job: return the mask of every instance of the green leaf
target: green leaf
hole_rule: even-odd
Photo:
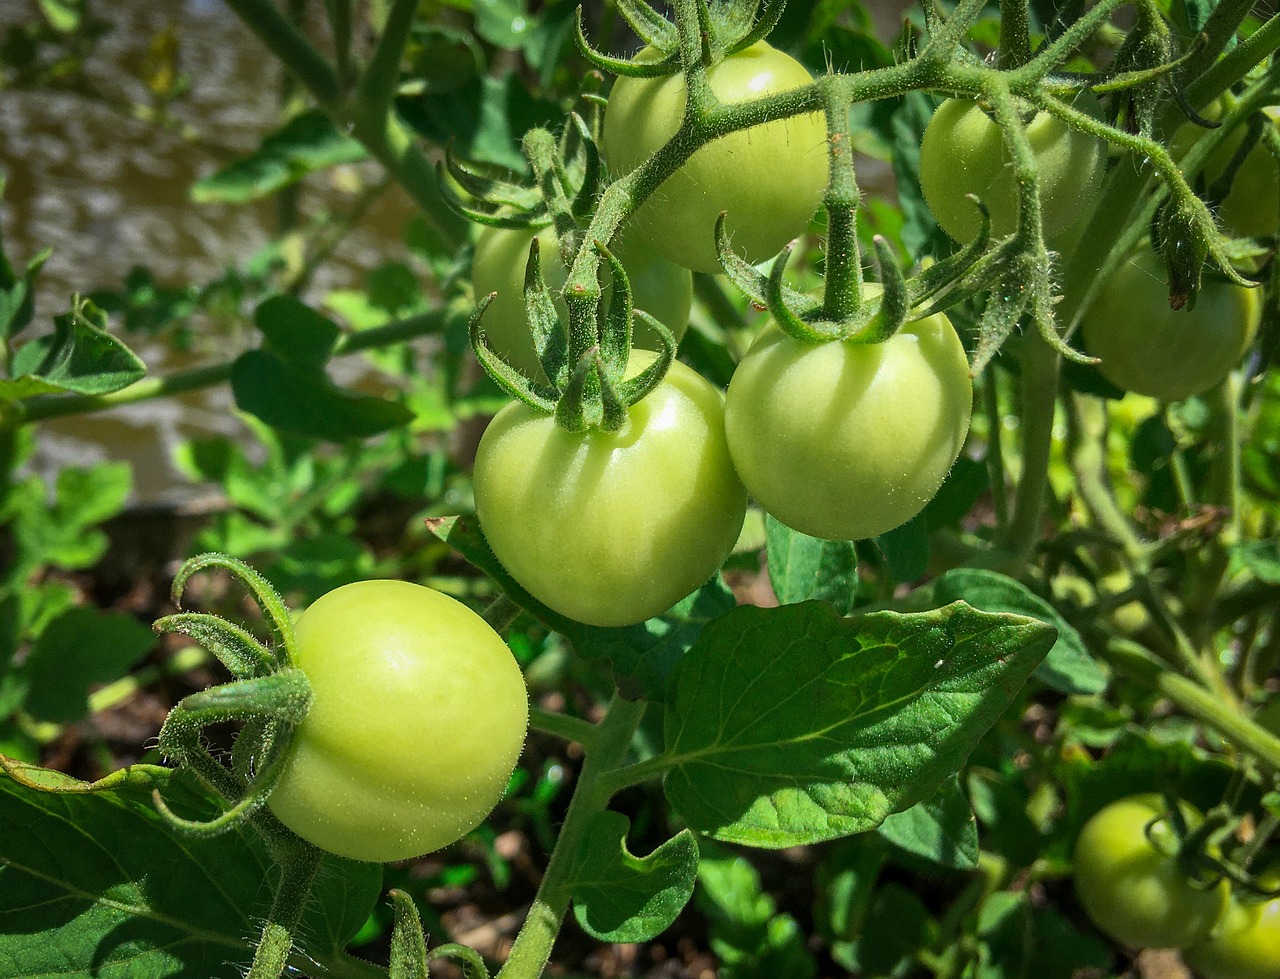
[[[318,109],[310,109],[299,114],[278,130],[264,138],[258,149],[209,176],[196,182],[190,189],[190,197],[197,203],[245,203],[269,196],[301,180],[312,172],[340,164],[356,162],[366,158],[367,154],[361,144],[340,133],[326,114]]]
[[[340,335],[340,329],[330,320],[290,295],[278,295],[267,299],[258,305],[254,314],[255,324],[265,337],[268,349],[285,362],[305,370],[320,371],[326,364]]]
[[[1098,694],[1106,688],[1108,676],[1100,663],[1092,657],[1079,633],[1049,604],[1012,579],[992,571],[960,568],[948,572],[933,582],[933,601],[940,606],[962,600],[975,607],[991,612],[1007,612],[1037,618],[1054,626],[1058,632],[1058,639],[1035,674],[1036,679],[1057,691],[1070,694]]]
[[[1235,546],[1232,550],[1232,563],[1234,570],[1245,570],[1253,574],[1258,580],[1271,585],[1280,584],[1280,537],[1264,540],[1253,541]]]
[[[875,538],[874,542],[883,557],[891,578],[897,582],[912,582],[923,576],[927,568],[930,550],[927,522],[921,515],[900,526]]]
[[[1007,892],[994,893],[983,905],[978,920],[978,936],[983,943],[979,962],[974,974],[977,979],[1020,979],[1027,976],[1070,976],[1090,974],[1111,974],[1112,957],[1107,945],[1095,935],[1081,931],[1052,909],[1033,907],[1027,894]]]
[[[37,792],[0,773],[0,931],[5,937],[0,955],[0,976],[92,976],[102,979],[200,979],[233,974],[252,957],[246,940],[259,934],[278,872],[260,836],[245,827],[213,838],[175,835],[154,811],[147,779],[139,786],[125,783],[108,792]],[[314,975],[313,959],[327,975],[344,962],[343,948],[372,911],[381,888],[381,867],[326,857],[297,933],[303,947],[290,961],[294,968]],[[211,805],[183,780],[172,778],[164,794],[185,814],[211,814]],[[50,777],[63,789],[75,789],[74,780],[53,772]]]
[[[156,636],[149,627],[124,614],[102,612],[95,608],[80,607],[68,610],[47,626],[20,670],[29,686],[25,702],[26,710],[37,719],[66,724],[87,716],[90,686],[115,680],[125,675],[156,643]]]
[[[884,839],[909,852],[944,866],[960,870],[974,869],[978,866],[979,844],[976,819],[956,777],[945,780],[934,796],[902,811],[888,815],[877,831]]]
[[[996,721],[1055,640],[1053,628],[1025,617],[981,612],[960,603],[931,612],[908,615],[882,612],[841,620],[829,606],[813,602],[770,609],[739,607],[711,623],[683,660],[665,718],[666,753],[672,763],[664,784],[668,798],[690,828],[714,838],[756,846],[783,847],[815,842],[873,829],[889,815],[933,795],[942,779],[958,770],[982,734]]]
[[[860,974],[870,976],[903,975],[902,966],[918,962],[919,953],[936,941],[937,927],[919,896],[896,882],[877,888],[855,948],[856,967]]]
[[[139,380],[146,374],[145,365],[126,345],[106,332],[107,316],[89,300],[78,300],[69,313],[54,318],[55,333],[26,342],[14,355],[11,367],[14,378],[30,377],[61,390],[88,395],[101,395],[118,391]]]
[[[813,599],[830,602],[840,614],[848,614],[855,601],[857,586],[857,559],[854,545],[847,541],[827,541],[805,535],[766,515],[765,519],[767,566],[773,590],[780,603],[787,604]]]
[[[39,253],[30,261],[21,277],[15,275],[11,266],[0,248],[0,338],[6,341],[18,335],[31,322],[34,312],[34,282],[45,262],[53,252],[50,248]]]
[[[412,421],[412,413],[398,403],[371,396],[356,394],[337,387],[322,373],[303,369],[286,362],[267,350],[251,350],[240,355],[233,365],[231,383],[237,406],[277,429],[291,434],[337,441],[368,437]]]
[[[612,942],[643,942],[653,939],[671,925],[692,896],[697,876],[698,848],[692,833],[685,829],[643,858],[632,855],[625,844],[630,820],[620,813],[606,810],[596,815],[587,829],[585,842],[577,854],[572,877],[572,894],[575,915],[582,928],[598,940]]]

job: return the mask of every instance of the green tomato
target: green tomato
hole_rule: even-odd
[[[813,112],[731,133],[698,149],[635,213],[630,222],[662,255],[697,272],[720,272],[713,230],[720,211],[727,212],[726,228],[735,250],[753,264],[771,257],[805,231],[819,204],[828,179],[827,129],[822,112]],[[621,77],[614,83],[605,116],[601,149],[614,176],[628,174],[665,145],[677,131],[685,110],[686,92],[682,73],[656,78]],[[733,104],[810,85],[813,80],[805,66],[761,41],[724,59],[708,72],[709,87],[722,102]],[[635,60],[655,61],[662,56],[655,48],[645,48]]]
[[[1088,821],[1077,840],[1074,853],[1075,889],[1082,905],[1097,927],[1123,945],[1141,948],[1182,948],[1198,943],[1207,936],[1225,908],[1229,890],[1224,880],[1206,888],[1190,881],[1175,855],[1177,839],[1166,817],[1164,801],[1158,795],[1141,795],[1127,798],[1103,808]],[[1189,824],[1194,825],[1201,817],[1191,806],[1182,804]]]
[[[1166,268],[1149,245],[1143,245],[1100,289],[1082,317],[1081,328],[1086,350],[1100,359],[1099,370],[1110,381],[1123,389],[1169,402],[1178,401],[1211,388],[1224,379],[1245,353],[1261,321],[1261,301],[1256,291],[1227,282],[1204,278],[1194,310],[1174,310],[1169,307]]]
[[[897,527],[919,513],[937,491],[964,443],[970,420],[972,389],[966,352],[949,320],[941,313],[907,324],[887,342],[872,344],[841,341],[806,343],[793,339],[772,323],[761,332],[736,370],[726,398],[726,432],[734,464],[752,496],[769,513],[792,528],[815,537],[837,540],[871,538]]]
[[[1208,938],[1184,952],[1183,959],[1204,979],[1280,979],[1280,898],[1250,901],[1233,896],[1221,918]]]
[[[715,388],[689,368],[675,361],[663,382],[630,410],[622,430],[569,433],[545,414],[517,401],[507,406],[491,421],[478,446],[474,475],[476,509],[484,535],[502,564],[534,597],[561,614],[591,625],[618,626],[638,622],[663,612],[715,574],[735,543],[745,515],[746,494],[732,467],[724,437],[722,398]],[[634,350],[628,370],[632,375],[651,363],[655,354]]]
[[[529,710],[522,672],[501,638],[478,614],[451,598],[426,587],[396,580],[371,580],[346,585],[325,594],[299,616],[296,626],[296,665],[307,675],[315,700],[296,732],[284,774],[267,803],[284,825],[322,849],[353,859],[380,862],[411,858],[451,844],[480,823],[501,798],[524,744]]]
[[[976,102],[949,98],[938,107],[925,130],[920,151],[920,180],[925,199],[938,224],[953,238],[964,243],[976,237],[981,227],[979,210],[964,195],[976,194],[989,209],[992,236],[1011,235],[1017,228],[1018,195],[1011,159],[1004,145],[1000,128]],[[1105,161],[1105,148],[1095,137],[1071,130],[1055,117],[1040,111],[1025,126],[1036,161],[1044,234],[1052,237],[1072,225],[1088,211],[1098,192]],[[1093,97],[1083,97],[1078,107],[1090,112],[1098,107]]]
[[[524,300],[524,275],[531,245],[536,235],[543,277],[553,293],[562,288],[568,275],[550,225],[538,231],[484,227],[475,245],[472,272],[476,297],[497,293],[481,320],[483,332],[491,347],[527,376],[539,378],[543,371],[536,355]],[[630,281],[634,306],[652,315],[667,327],[679,343],[687,329],[692,300],[692,278],[689,271],[662,258],[634,235],[617,242],[615,254],[622,263]],[[638,319],[633,321],[633,344],[644,349],[657,350],[662,345],[653,330]],[[567,306],[558,298],[555,303],[564,327],[568,322]],[[606,286],[606,298],[612,290]]]

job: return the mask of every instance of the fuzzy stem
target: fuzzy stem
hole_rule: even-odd
[[[282,864],[282,876],[247,979],[278,979],[286,965],[293,946],[293,933],[300,918],[321,860],[321,850],[299,840],[295,849]]]
[[[828,226],[823,317],[838,323],[846,323],[859,311],[862,299],[862,273],[856,226],[856,211],[860,198],[855,173],[849,117],[850,106],[845,93],[839,86],[824,86],[824,108],[827,122],[830,174],[824,202],[828,215]]]

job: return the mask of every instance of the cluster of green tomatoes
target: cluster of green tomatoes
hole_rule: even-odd
[[[1125,945],[1138,948],[1176,948],[1203,979],[1273,979],[1280,974],[1280,896],[1250,894],[1231,888],[1226,879],[1207,871],[1197,872],[1189,861],[1168,806],[1159,795],[1141,795],[1123,799],[1102,809],[1087,822],[1077,841],[1074,858],[1075,888],[1088,915],[1103,932]],[[1202,817],[1185,801],[1179,805],[1182,833],[1196,829]]]

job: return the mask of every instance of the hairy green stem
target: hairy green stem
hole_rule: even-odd
[[[986,457],[989,484],[992,495],[997,537],[1002,539],[1008,529],[1008,502],[1006,478],[1003,456],[1003,420],[999,403],[998,377],[994,366],[988,365],[982,380],[983,404],[988,426],[988,443]]]
[[[592,749],[597,739],[599,729],[597,725],[586,720],[555,711],[550,711],[531,706],[529,714],[529,722],[532,729],[583,745],[588,752]]]
[[[1044,502],[1048,486],[1060,357],[1038,334],[1028,334],[1022,346],[1021,370],[1022,394],[1022,425],[1020,432],[1022,447],[1022,465],[1005,542],[1012,555],[1012,564],[1018,571],[1027,563],[1040,539]]]
[[[1001,0],[998,48],[998,67],[1002,70],[1014,69],[1026,63],[1030,56],[1029,10],[1027,0]]]
[[[572,886],[572,866],[580,850],[587,825],[592,817],[604,809],[611,796],[601,776],[617,768],[625,757],[645,708],[644,701],[628,701],[615,694],[604,719],[597,728],[595,743],[588,752],[558,839],[528,916],[514,943],[507,961],[498,974],[498,979],[536,979],[546,966],[555,940],[569,906]]]
[[[862,298],[862,273],[856,226],[856,214],[860,196],[855,174],[851,131],[849,119],[850,105],[840,87],[826,86],[824,104],[828,134],[829,178],[824,203],[828,216],[827,252],[824,285],[824,318],[843,323],[858,312]]]
[[[293,934],[304,908],[322,856],[321,850],[299,840],[289,858],[282,862],[282,875],[253,962],[246,979],[278,979],[286,965],[293,947]]]

